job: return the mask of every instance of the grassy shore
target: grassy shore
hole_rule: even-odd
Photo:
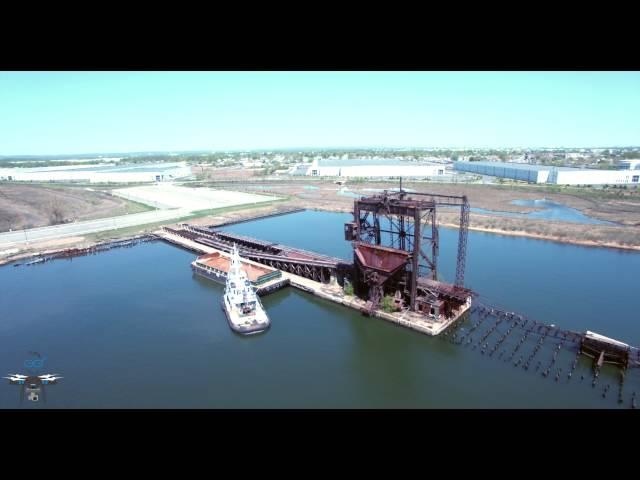
[[[112,230],[93,233],[84,236],[87,241],[94,242],[125,238],[130,236],[153,232],[163,226],[173,225],[193,220],[203,219],[213,216],[222,216],[226,214],[236,213],[244,211],[252,211],[276,206],[289,201],[288,197],[266,202],[248,204],[195,211],[188,215],[175,219]]]
[[[533,211],[534,209],[516,206],[511,203],[514,199],[535,199],[546,198],[579,210],[592,217],[618,222],[618,225],[595,225],[499,216],[487,214],[472,213],[470,219],[470,229],[495,234],[519,236],[580,245],[640,250],[640,192],[633,190],[606,191],[585,188],[527,185],[435,184],[420,182],[403,182],[404,187],[423,192],[458,195],[467,195],[472,205],[489,210],[514,211]],[[334,182],[309,179],[261,182],[256,178],[249,183],[278,186],[277,193],[281,198],[268,202],[195,211],[189,215],[180,218],[149,224],[90,234],[78,238],[78,245],[84,246],[101,241],[126,238],[154,231],[163,226],[187,222],[202,225],[218,224],[275,212],[279,209],[292,207],[339,212],[350,212],[353,208],[353,198],[337,194],[338,187]],[[363,189],[372,188],[378,189],[398,187],[396,182],[370,182],[353,185],[347,183],[347,188],[366,194],[374,193]],[[439,210],[438,217],[440,226],[458,228],[459,214],[455,211]],[[152,209],[144,205],[129,201],[130,213]],[[217,183],[217,188],[228,188],[232,190],[244,190],[240,184],[229,182],[228,186]],[[48,245],[33,245],[29,251],[39,248],[44,251]],[[310,190],[303,187],[310,184],[316,185],[317,189]]]

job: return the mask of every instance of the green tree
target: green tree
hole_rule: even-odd
[[[393,301],[393,297],[389,295],[385,295],[383,298],[382,303],[382,308],[384,312],[390,313],[394,311],[395,310],[395,306]]]
[[[344,287],[344,291],[345,295],[352,296],[354,293],[354,289],[352,284],[347,282],[345,282]]]

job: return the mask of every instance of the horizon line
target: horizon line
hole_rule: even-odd
[[[498,147],[462,146],[438,147],[412,146],[356,146],[316,147],[294,147],[260,148],[244,149],[240,148],[220,149],[174,150],[151,150],[96,152],[68,153],[26,154],[0,154],[0,158],[53,157],[65,157],[97,155],[95,156],[116,155],[171,154],[206,153],[239,153],[243,152],[252,153],[264,153],[292,151],[308,151],[355,150],[389,150],[393,151],[404,150],[450,150],[457,151],[470,150],[507,150],[572,149],[633,149],[640,148],[640,145],[615,145],[613,146],[509,146]]]

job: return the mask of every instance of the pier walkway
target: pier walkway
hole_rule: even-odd
[[[371,315],[426,334],[434,336],[441,333],[460,318],[470,307],[470,303],[465,305],[450,318],[437,320],[414,313],[406,309],[400,312],[387,313],[381,310],[374,310]],[[317,296],[359,311],[365,311],[367,307],[367,302],[352,295],[346,295],[343,290],[337,283],[325,284],[282,271],[283,278],[289,278],[289,285]]]

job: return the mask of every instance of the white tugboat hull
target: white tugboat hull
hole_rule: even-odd
[[[237,333],[245,335],[251,335],[264,332],[270,328],[270,321],[264,312],[260,309],[264,315],[259,322],[257,318],[255,324],[249,323],[248,325],[243,323],[239,318],[239,315],[235,312],[227,307],[224,297],[221,301],[221,306],[230,327],[233,330]]]
[[[268,329],[270,325],[270,321],[254,289],[242,268],[240,256],[236,245],[234,243],[232,253],[230,269],[227,275],[225,290],[222,300],[222,307],[231,329],[240,334],[247,335],[263,332]]]

